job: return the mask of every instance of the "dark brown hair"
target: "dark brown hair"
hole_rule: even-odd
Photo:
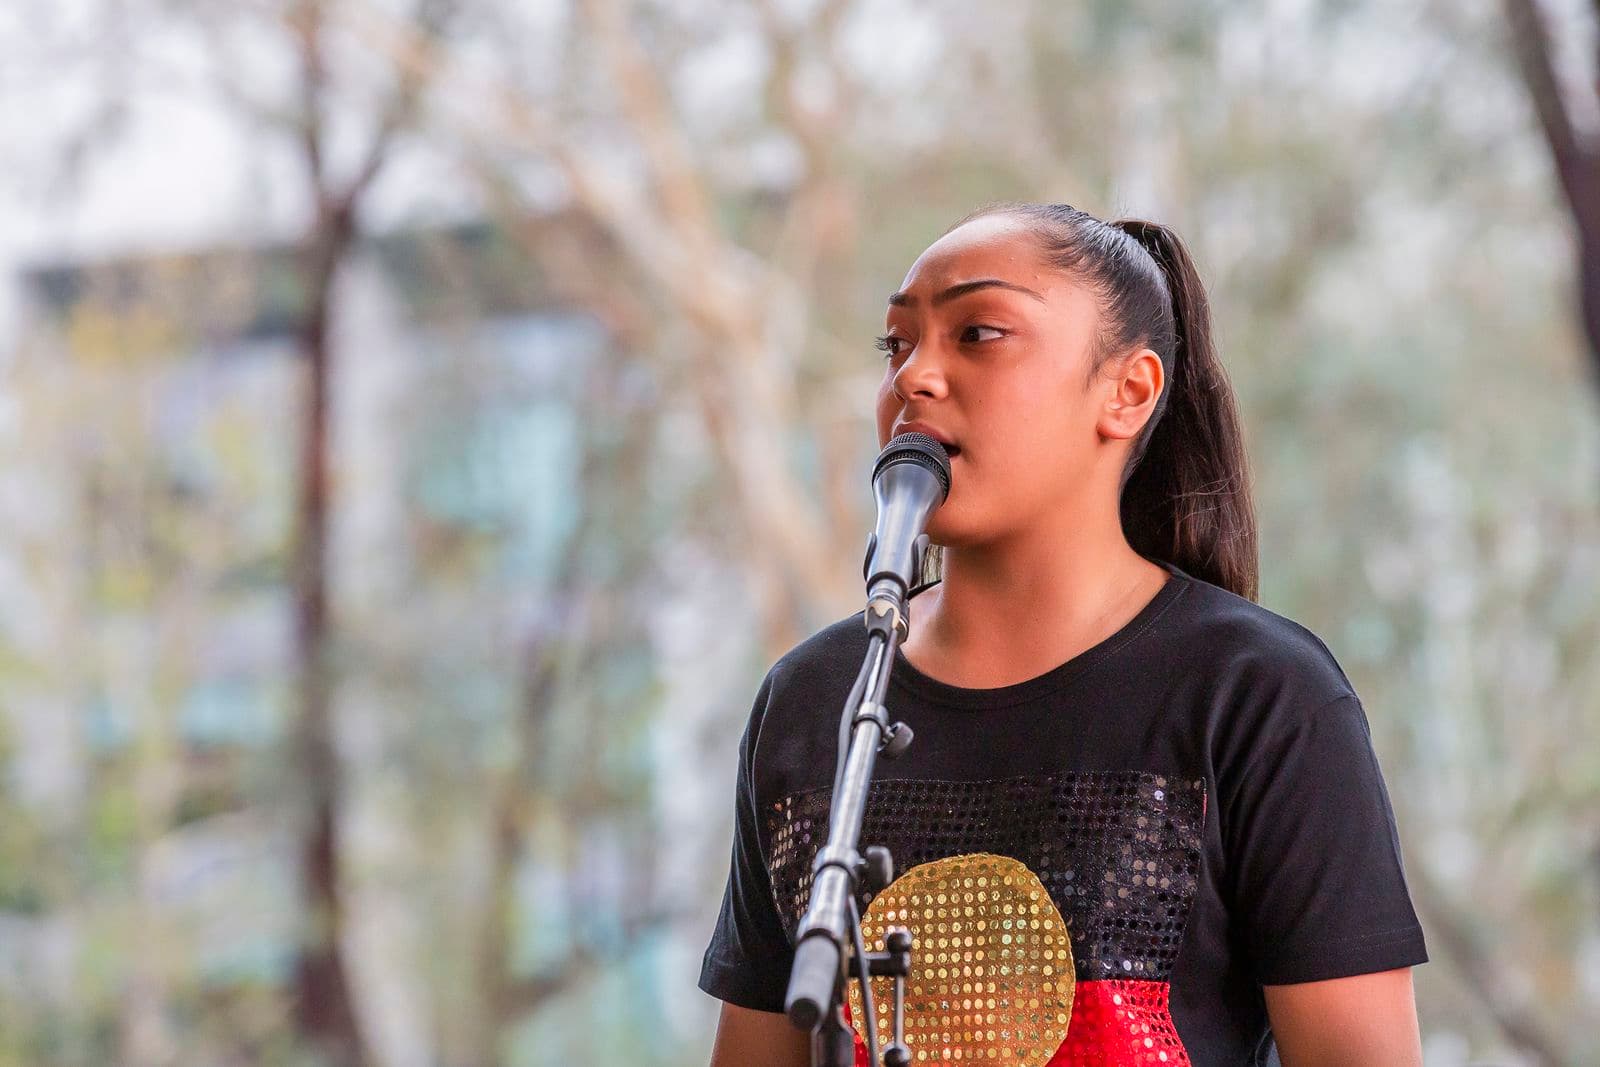
[[[1108,223],[1071,205],[1005,201],[984,206],[951,226],[946,233],[973,219],[998,213],[1028,221],[1048,263],[1075,276],[1098,297],[1102,326],[1091,356],[1087,385],[1110,360],[1148,346],[1160,356],[1166,381],[1152,414],[1131,449],[1120,492],[1122,526],[1131,546],[1144,557],[1168,561],[1187,573],[1254,601],[1259,593],[1257,533],[1247,461],[1235,397],[1213,342],[1208,297],[1187,249],[1173,231],[1158,223],[1128,217]]]

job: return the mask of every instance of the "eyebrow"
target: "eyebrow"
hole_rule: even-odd
[[[1002,288],[1024,293],[1042,302],[1046,302],[1043,296],[1037,292],[1018,284],[994,278],[985,278],[955,284],[932,297],[932,305],[937,306],[975,291],[987,288]],[[907,292],[896,292],[888,298],[888,305],[906,307],[915,306],[917,302],[916,298]]]

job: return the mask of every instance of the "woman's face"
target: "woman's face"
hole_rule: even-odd
[[[926,528],[933,542],[946,545],[984,544],[1034,525],[1046,514],[1072,508],[1098,465],[1112,461],[1103,428],[1120,437],[1121,424],[1101,426],[1118,384],[1106,379],[1083,386],[1100,315],[1093,295],[1067,274],[1048,266],[1022,221],[1001,215],[978,218],[941,237],[918,258],[888,305],[884,345],[885,374],[877,397],[876,417],[880,449],[914,420],[936,429],[935,437],[960,448],[953,458],[951,491]],[[1157,359],[1155,393],[1161,387]]]

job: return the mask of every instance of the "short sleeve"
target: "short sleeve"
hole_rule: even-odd
[[[1359,697],[1348,692],[1312,710],[1272,716],[1256,738],[1235,788],[1224,799],[1224,842],[1232,874],[1233,900],[1252,972],[1260,984],[1294,984],[1423,964],[1428,959],[1423,934],[1406,883],[1397,826]]]
[[[742,1007],[771,1012],[782,1012],[795,953],[778,912],[759,838],[753,768],[755,740],[771,686],[771,674],[761,687],[739,747],[735,789],[735,816],[730,868],[719,915],[705,951],[698,986],[713,997]]]

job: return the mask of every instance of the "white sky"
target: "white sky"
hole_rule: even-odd
[[[296,237],[305,230],[310,204],[301,163],[282,137],[264,133],[216,93],[206,74],[215,59],[197,34],[151,21],[142,25],[135,54],[119,65],[116,54],[89,55],[72,43],[90,34],[103,38],[116,27],[89,29],[72,21],[101,6],[96,0],[42,0],[31,9],[24,3],[0,5],[0,145],[5,145],[0,190],[0,353],[11,345],[18,323],[18,273],[29,265]],[[465,185],[434,158],[401,144],[367,199],[365,222],[381,227],[405,215],[447,217],[465,212]],[[224,63],[242,72],[237,80],[268,99],[286,88],[282,41],[245,33],[232,36]],[[72,182],[63,163],[71,140],[105,99],[129,100],[129,120],[116,137],[101,137]],[[363,134],[335,122],[336,164],[348,162],[364,145]]]

